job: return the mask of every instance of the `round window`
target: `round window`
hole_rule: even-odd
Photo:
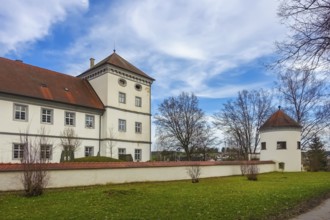
[[[142,87],[140,84],[135,84],[135,89],[139,91],[141,91]]]
[[[118,81],[119,85],[124,86],[128,85],[127,84],[126,80],[124,79],[119,79]]]

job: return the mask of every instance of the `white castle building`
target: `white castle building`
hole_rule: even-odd
[[[40,156],[53,162],[59,162],[63,148],[60,143],[63,138],[63,131],[69,128],[74,131],[80,144],[74,153],[75,158],[100,155],[116,158],[121,154],[131,154],[135,161],[145,161],[150,160],[151,142],[151,86],[154,80],[115,52],[94,66],[94,58],[90,62],[90,69],[75,77],[16,61],[0,57],[0,112],[2,116],[0,123],[0,163],[19,162],[23,155],[23,145],[22,136],[32,140],[41,136],[47,139],[47,143],[41,144],[40,149]]]
[[[260,128],[261,148],[260,157],[260,161],[271,160],[276,162],[279,170],[280,170],[279,164],[284,162],[284,171],[301,171],[301,148],[300,150],[301,131],[302,127],[295,121],[287,115],[279,108]]]

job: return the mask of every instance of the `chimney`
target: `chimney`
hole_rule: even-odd
[[[90,58],[90,67],[91,69],[94,65],[95,58],[94,60],[94,58]]]

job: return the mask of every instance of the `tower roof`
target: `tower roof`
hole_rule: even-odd
[[[89,72],[89,71],[105,64],[110,64],[112,65],[128,71],[132,72],[136,74],[144,77],[154,81],[154,79],[130,63],[119,55],[114,51],[111,55],[107,57],[92,67],[84,72],[82,75],[87,72]]]
[[[280,109],[273,114],[268,119],[260,128],[260,130],[265,130],[275,128],[297,128],[301,129],[301,126],[293,119],[286,114]]]

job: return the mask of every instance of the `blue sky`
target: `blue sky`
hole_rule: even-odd
[[[178,95],[181,91],[192,92],[200,98],[200,106],[209,115],[219,110],[223,102],[229,98],[236,97],[238,91],[245,89],[271,88],[275,79],[274,74],[265,68],[264,64],[272,60],[274,53],[274,42],[282,40],[285,36],[286,30],[277,17],[276,12],[279,2],[275,0],[188,0],[114,0],[110,1],[100,0],[13,0],[9,1],[0,0],[0,56],[12,59],[21,59],[26,63],[73,75],[77,75],[89,67],[89,58],[94,57],[97,62],[111,54],[115,46],[117,53],[139,68],[157,80],[153,85],[153,113],[155,113],[158,105],[163,99],[171,95]]]

